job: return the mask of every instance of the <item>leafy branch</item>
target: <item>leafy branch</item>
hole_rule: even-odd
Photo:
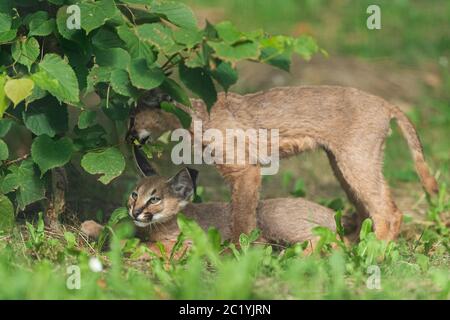
[[[44,180],[50,170],[66,165],[77,154],[82,154],[80,164],[88,173],[99,175],[99,181],[106,184],[122,174],[125,167],[125,158],[119,148],[124,138],[108,136],[107,131],[97,120],[97,115],[102,113],[114,123],[124,125],[128,120],[130,111],[149,90],[160,87],[168,93],[178,92],[173,98],[184,104],[190,94],[205,100],[209,111],[214,105],[217,95],[215,83],[227,91],[238,79],[236,63],[245,60],[269,64],[288,71],[293,53],[307,60],[320,49],[311,37],[271,36],[262,31],[243,32],[227,21],[213,25],[208,22],[204,28],[200,29],[193,11],[186,5],[178,1],[152,0],[145,1],[125,0],[79,0],[77,4],[82,14],[81,29],[68,30],[67,21],[75,17],[67,12],[68,5],[74,1],[58,0],[27,1],[15,0],[2,0],[0,4],[0,44],[2,48],[0,58],[0,156],[4,169],[0,175],[0,192],[15,200],[17,207],[22,209],[31,203],[42,199],[45,192]],[[32,137],[31,153],[17,159],[10,159],[9,147],[3,139],[13,126],[27,130]],[[79,117],[75,126],[70,127],[68,106]],[[91,96],[100,97],[98,106],[86,105],[85,98]],[[171,77],[174,68],[179,70],[180,79]]]

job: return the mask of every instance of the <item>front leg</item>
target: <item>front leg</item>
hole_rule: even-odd
[[[239,236],[243,233],[247,234],[256,228],[256,210],[258,205],[261,182],[261,178],[260,167],[256,165],[247,165],[237,166],[222,165],[217,167],[221,173],[230,184],[231,190],[231,232],[231,240],[235,243],[239,243]]]

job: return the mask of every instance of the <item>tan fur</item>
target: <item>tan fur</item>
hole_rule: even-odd
[[[300,198],[282,198],[260,201],[257,210],[257,226],[261,230],[263,238],[270,242],[286,244],[291,244],[308,240],[314,240],[312,229],[317,226],[323,226],[335,231],[334,212],[327,208]],[[190,203],[183,205],[182,200],[175,197],[170,192],[165,179],[160,177],[145,178],[136,188],[139,192],[138,198],[146,199],[148,193],[157,188],[162,200],[158,210],[155,209],[154,213],[162,213],[166,217],[161,223],[153,224],[147,228],[148,240],[152,242],[168,242],[175,241],[180,233],[177,223],[176,217],[180,210],[189,218],[194,219],[205,231],[212,227],[217,228],[224,239],[231,239],[232,235],[230,226],[231,214],[230,204],[224,203]],[[91,220],[83,222],[81,229],[84,233],[94,238],[98,237],[103,227]],[[129,206],[130,210],[138,204],[130,196]]]
[[[130,196],[128,202],[129,213],[131,217],[134,210],[142,208],[142,214],[146,217],[151,218],[157,214],[162,216],[162,222],[176,214],[183,208],[184,201],[180,201],[173,192],[167,183],[168,179],[158,176],[150,176],[142,179],[138,184],[135,191],[138,195],[137,200]],[[161,202],[157,204],[146,204],[151,195],[161,198]]]
[[[412,152],[418,173],[424,187],[428,193],[434,193],[437,189],[436,181],[429,171],[425,163],[421,145],[413,125],[399,109],[380,98],[353,88],[330,86],[277,87],[266,92],[244,95],[220,93],[211,113],[207,114],[205,104],[200,100],[192,99],[193,109],[178,105],[195,119],[203,121],[203,130],[214,128],[224,132],[228,128],[278,129],[280,134],[280,155],[284,157],[317,147],[324,149],[327,153],[336,176],[345,190],[351,202],[355,205],[360,220],[370,216],[373,220],[376,234],[379,239],[391,240],[395,238],[399,231],[402,215],[393,201],[387,184],[382,173],[383,153],[384,143],[390,128],[390,119],[396,118]],[[216,165],[219,171],[231,185],[232,195],[231,201],[233,240],[237,240],[241,232],[247,233],[256,226],[256,211],[261,183],[259,165]],[[157,132],[154,128],[174,129],[181,126],[173,115],[154,109],[138,110],[135,127],[137,132],[147,129],[155,139]]]
[[[291,244],[314,239],[312,229],[317,226],[323,226],[335,231],[334,213],[332,210],[300,198],[280,198],[260,201],[257,210],[257,227],[261,230],[263,238],[270,242],[286,244]],[[193,219],[205,230],[213,226],[218,229],[223,239],[231,239],[232,235],[230,226],[231,216],[230,205],[225,203],[201,203],[197,204],[189,203],[182,211],[187,217]],[[179,233],[175,215],[165,223],[150,228],[150,241],[171,240],[175,240]]]

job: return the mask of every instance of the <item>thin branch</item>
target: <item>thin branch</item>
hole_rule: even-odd
[[[165,67],[170,63],[171,63],[174,58],[178,55],[179,55],[179,52],[177,52],[175,53],[167,59],[167,61],[163,64],[161,68],[164,70]]]
[[[13,160],[7,161],[6,160],[3,164],[3,166],[9,166],[18,162],[20,162],[27,159],[30,155],[31,154],[27,154],[23,155],[23,156]]]
[[[5,115],[17,122],[22,123],[22,121],[18,118],[11,114],[7,112],[4,112],[4,116]]]

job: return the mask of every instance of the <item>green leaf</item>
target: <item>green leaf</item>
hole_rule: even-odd
[[[170,103],[166,102],[162,102],[161,105],[161,109],[167,112],[174,114],[180,121],[184,129],[185,128],[190,128],[192,119],[190,115],[183,110]]]
[[[99,83],[107,83],[110,81],[110,77],[113,70],[109,67],[104,67],[94,66],[90,71],[87,78],[87,84],[86,93],[88,93],[93,91],[95,86]]]
[[[6,96],[6,94],[4,88],[7,79],[6,75],[2,74],[0,76],[0,119],[3,118],[4,113],[7,109],[9,105],[9,101]]]
[[[204,69],[200,68],[188,68],[183,64],[179,64],[179,70],[180,78],[184,85],[203,100],[204,100],[207,106],[209,112],[212,107],[217,100],[217,93],[212,80],[208,73]]]
[[[0,43],[3,43],[11,41],[15,38],[19,27],[21,23],[21,19],[13,18],[13,14],[16,15],[12,9],[12,3],[8,0],[2,0],[0,3]]]
[[[29,106],[27,110],[22,113],[22,117],[25,125],[32,133],[39,136],[45,134],[53,138],[56,134],[65,133],[68,129],[68,114],[66,105],[60,105],[54,97],[50,96],[46,96],[45,98],[34,102]]]
[[[46,54],[43,59],[39,64],[39,72],[32,75],[32,78],[40,88],[49,92],[59,100],[68,103],[75,103],[79,102],[79,88],[77,79],[75,73],[68,63],[59,56],[55,54]]]
[[[83,151],[90,150],[95,148],[104,147],[108,144],[105,138],[106,132],[104,128],[97,124],[92,126],[85,129],[81,129],[76,126],[73,131],[77,137],[74,140],[75,149],[78,151]]]
[[[95,111],[89,110],[83,110],[80,114],[78,121],[78,127],[81,129],[85,129],[95,124],[97,114]]]
[[[280,51],[274,48],[270,47],[265,47],[267,48],[263,48],[262,47],[260,60],[263,62],[267,63],[288,72],[290,71],[291,59],[291,53],[280,53]]]
[[[224,21],[214,26],[218,33],[218,36],[224,40],[227,44],[233,44],[241,40],[245,39],[244,35],[230,22],[228,21]]]
[[[55,25],[55,18],[48,19],[48,13],[44,11],[37,11],[27,18],[27,22],[29,29],[29,36],[46,36],[53,32]]]
[[[132,86],[130,81],[128,72],[124,70],[120,69],[112,71],[110,79],[112,88],[117,93],[124,96],[137,98],[138,94],[137,90]]]
[[[125,160],[121,152],[115,147],[112,147],[100,152],[90,152],[83,156],[81,161],[81,165],[88,173],[93,174],[100,174],[101,176],[98,180],[104,184],[107,184],[117,177],[122,173],[125,168]]]
[[[246,59],[256,59],[260,56],[260,52],[258,44],[254,42],[248,41],[243,43],[239,43],[234,45],[230,45],[225,43],[208,41],[208,45],[214,49],[216,55],[221,59],[226,61],[235,62]]]
[[[108,105],[106,105],[106,101],[102,101],[102,110],[104,114],[108,116],[111,120],[118,121],[125,121],[129,119],[130,112],[130,108],[126,103],[126,101],[124,101],[123,97],[114,97],[114,98],[110,100]]]
[[[154,1],[155,0],[121,0],[119,1],[128,4],[139,4],[146,5],[150,6],[153,5]]]
[[[0,32],[7,32],[12,26],[12,6],[10,1],[8,0],[3,0],[0,4]]]
[[[67,14],[67,10],[68,6],[63,6],[58,9],[56,17],[56,21],[57,29],[59,33],[64,38],[68,40],[77,41],[77,42],[85,37],[84,31],[75,29],[72,30],[67,28],[67,22],[70,16],[71,15]]]
[[[0,231],[6,232],[10,231],[13,227],[15,222],[14,208],[13,205],[9,199],[4,195],[0,195]]]
[[[17,29],[13,29],[8,31],[2,32],[0,32],[0,44],[6,43],[11,41],[16,38],[17,33]]]
[[[223,87],[226,92],[229,88],[237,82],[238,78],[238,74],[236,70],[232,67],[230,63],[226,62],[221,62],[215,69],[211,71],[211,74],[214,79]]]
[[[0,32],[6,32],[10,30],[12,25],[12,18],[9,14],[1,12],[0,13]]]
[[[48,0],[48,2],[49,2],[56,5],[60,5],[64,4],[66,0]]]
[[[12,166],[9,168],[11,172],[3,180],[1,187],[2,192],[5,194],[16,190],[16,198],[18,203],[19,209],[24,209],[28,205],[44,198],[45,196],[45,188],[43,182],[36,173],[34,163],[29,159],[23,161],[19,166]]]
[[[119,69],[127,69],[129,65],[131,60],[130,56],[128,52],[121,48],[112,48],[105,50],[95,50],[96,62],[100,67],[109,67]]]
[[[28,105],[37,100],[39,100],[43,98],[47,95],[47,91],[43,90],[37,86],[34,86],[34,87],[30,96],[28,96],[25,100],[25,106],[28,107]]]
[[[58,140],[54,140],[46,135],[42,135],[35,138],[31,148],[31,153],[33,161],[38,165],[41,171],[41,177],[49,170],[53,168],[60,167],[64,165],[69,162],[72,156],[73,150],[73,146],[72,142],[69,138],[65,137]]]
[[[14,122],[13,120],[9,119],[0,119],[0,137],[3,138],[8,133],[12,126]]]
[[[101,0],[94,2],[84,2],[79,4],[81,15],[81,27],[88,33],[97,28],[105,24],[106,21],[112,18],[116,15],[118,9],[117,8],[114,0]]]
[[[161,24],[157,23],[153,23],[149,24],[144,24],[137,27],[137,33],[140,38],[155,46],[164,52],[169,53],[171,52],[173,47],[175,43],[172,37],[172,33],[171,29]]]
[[[5,83],[4,89],[6,96],[12,101],[15,107],[16,105],[28,97],[32,92],[34,86],[34,82],[30,79],[23,78],[21,79],[11,79],[7,80],[6,85]]]
[[[116,33],[109,29],[104,27],[102,27],[102,28],[98,30],[92,38],[92,44],[96,49],[100,49],[107,50],[107,49],[123,47],[125,43],[119,37]]]
[[[178,83],[173,80],[169,78],[166,78],[160,87],[166,93],[172,98],[176,101],[186,106],[191,107],[191,103],[189,97],[185,91]]]
[[[294,51],[306,60],[307,60],[311,59],[312,55],[318,52],[319,48],[316,42],[312,37],[306,36],[300,36],[302,37],[297,38],[294,43]]]
[[[157,87],[164,81],[165,77],[164,73],[160,68],[156,67],[148,67],[147,62],[143,59],[138,59],[132,61],[129,68],[129,73],[132,84],[137,88],[149,90]]]
[[[361,227],[360,235],[360,239],[362,240],[366,239],[368,235],[372,232],[372,220],[368,218],[364,220]]]
[[[186,5],[180,2],[170,1],[165,1],[160,3],[156,3],[151,7],[151,11],[165,16],[167,20],[176,25],[182,28],[191,29],[197,29],[197,20],[192,10]]]
[[[143,58],[150,64],[156,61],[156,56],[152,49],[150,44],[145,42],[138,37],[135,29],[131,29],[126,26],[120,26],[116,29],[121,40],[125,42],[128,51],[133,59]]]
[[[189,49],[192,48],[198,44],[202,41],[202,33],[196,30],[183,29],[179,29],[173,32],[173,36],[174,40],[178,43],[183,44]]]
[[[342,224],[342,211],[340,210],[338,210],[335,215],[334,217],[336,225],[336,233],[343,239],[345,232],[344,228]]]
[[[30,70],[32,64],[35,62],[39,55],[40,51],[40,47],[38,41],[33,37],[29,38],[23,39],[17,41],[13,44],[11,49],[12,55],[15,61],[26,66]]]
[[[1,138],[0,140],[0,161],[1,161],[5,160],[9,158],[9,150],[7,145]]]

